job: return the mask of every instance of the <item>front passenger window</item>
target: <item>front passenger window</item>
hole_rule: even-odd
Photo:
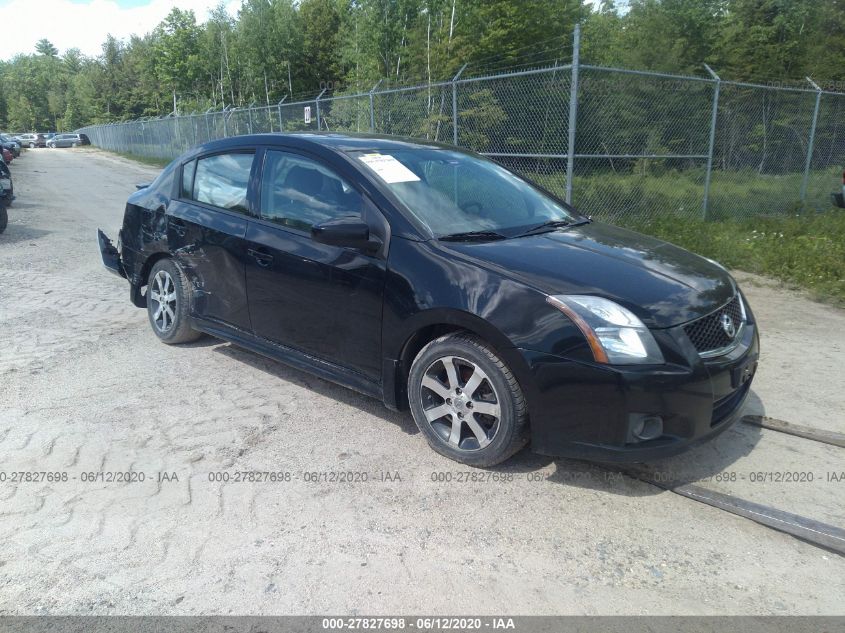
[[[310,231],[311,227],[331,219],[346,216],[361,216],[363,204],[362,196],[331,169],[317,161],[294,154],[278,151],[267,151],[261,190],[261,217],[279,224],[304,231]]]

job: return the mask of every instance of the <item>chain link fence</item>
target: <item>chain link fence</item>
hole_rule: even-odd
[[[708,78],[581,65],[576,54],[572,64],[482,77],[455,77],[450,81],[410,87],[376,87],[366,93],[325,95],[325,91],[313,99],[262,106],[91,126],[77,130],[103,149],[149,158],[172,159],[198,143],[235,135],[294,131],[373,132],[451,143],[480,152],[535,181],[579,207],[584,212],[609,221],[637,221],[663,217],[722,219],[829,209],[830,193],[838,189],[845,158],[845,95],[814,88],[778,87],[720,80],[713,71]]]

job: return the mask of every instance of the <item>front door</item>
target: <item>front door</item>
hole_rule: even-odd
[[[254,333],[258,336],[351,369],[374,381],[380,381],[382,304],[386,264],[383,253],[369,254],[353,249],[322,244],[311,239],[311,226],[342,216],[356,216],[367,221],[374,233],[386,239],[386,225],[380,213],[361,193],[320,160],[289,152],[267,150],[265,156],[260,191],[260,217],[249,222],[246,237],[248,253],[246,272],[250,312]]]

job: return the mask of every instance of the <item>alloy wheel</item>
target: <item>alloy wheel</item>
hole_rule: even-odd
[[[455,356],[445,356],[434,361],[423,374],[420,393],[424,415],[429,425],[442,440],[453,448],[466,451],[481,450],[491,443],[498,431],[501,417],[501,400],[487,374],[474,362]]]
[[[159,270],[156,274],[153,280],[150,291],[150,300],[153,301],[153,321],[157,329],[163,333],[169,331],[173,326],[175,320],[176,310],[176,295],[174,281],[170,274],[164,270]]]

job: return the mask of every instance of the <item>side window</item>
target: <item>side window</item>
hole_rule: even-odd
[[[183,166],[182,173],[181,197],[187,199],[191,199],[193,189],[194,177],[196,166],[196,159]]]
[[[362,216],[363,202],[361,195],[331,169],[317,161],[293,154],[279,151],[268,151],[266,155],[261,188],[261,217],[285,226],[309,232],[311,227],[331,219],[346,216]]]
[[[220,154],[198,159],[196,163],[194,178],[192,199],[201,202],[226,209],[245,213],[249,211],[247,196],[249,179],[254,153],[232,153],[230,154]]]

